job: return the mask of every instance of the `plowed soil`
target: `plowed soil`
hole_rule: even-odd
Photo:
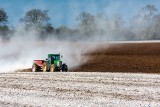
[[[156,42],[153,42],[149,43],[112,43],[108,44],[106,43],[102,44],[98,44],[96,49],[88,53],[83,55],[83,57],[88,59],[88,61],[84,64],[78,67],[79,68],[74,68],[73,72],[74,71],[95,72],[129,72],[134,73],[132,72],[141,73],[160,73],[160,43]]]

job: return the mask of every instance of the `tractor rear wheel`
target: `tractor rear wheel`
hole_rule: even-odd
[[[38,66],[34,63],[32,66],[32,72],[37,72],[38,70]]]
[[[54,72],[55,70],[55,65],[53,63],[50,67],[50,72]]]
[[[62,70],[63,72],[67,72],[68,70],[68,66],[65,64],[62,65]]]
[[[42,66],[42,71],[45,72],[47,71],[47,65],[45,61]]]

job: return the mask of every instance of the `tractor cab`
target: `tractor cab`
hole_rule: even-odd
[[[60,58],[60,54],[48,54],[48,58],[45,60],[47,60],[49,64],[54,64],[61,61]]]
[[[57,71],[61,70],[62,66],[63,66],[62,63],[60,54],[48,54],[48,56],[47,61],[46,61],[49,66],[54,65],[56,70],[59,70]]]

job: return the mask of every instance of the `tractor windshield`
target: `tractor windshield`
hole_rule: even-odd
[[[55,55],[51,57],[53,61],[54,60],[60,60],[60,56],[59,55]]]

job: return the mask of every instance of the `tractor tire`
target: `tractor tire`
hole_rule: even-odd
[[[68,70],[68,66],[65,64],[62,65],[62,70],[63,72],[67,72]]]
[[[42,66],[42,70],[43,72],[47,72],[47,64],[44,62]]]
[[[50,72],[55,72],[55,65],[53,63],[50,67]]]
[[[38,70],[38,66],[35,64],[33,64],[32,67],[32,72],[37,72]]]
[[[55,72],[60,72],[59,66],[58,68],[56,65],[55,70]]]

